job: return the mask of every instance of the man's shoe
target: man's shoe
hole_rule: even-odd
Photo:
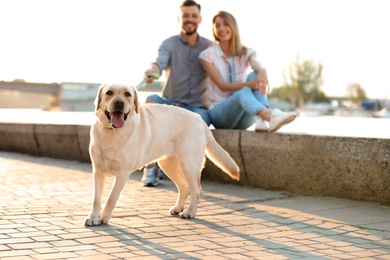
[[[271,132],[277,131],[278,129],[287,124],[293,121],[296,117],[296,113],[294,112],[284,112],[278,109],[274,109],[272,112],[271,117],[269,124],[270,125],[269,130]]]
[[[158,179],[163,180],[161,179],[166,179],[167,177],[163,170],[160,168],[158,170],[158,176],[157,174],[158,178]]]
[[[268,128],[265,121],[259,117],[257,115],[255,118],[255,131],[258,132],[268,132]]]
[[[148,165],[147,167],[146,165],[143,171],[143,176],[141,180],[144,186],[147,187],[154,187],[158,186],[158,169],[154,164],[152,167]]]

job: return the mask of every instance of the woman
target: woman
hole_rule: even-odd
[[[233,15],[225,11],[221,11],[213,17],[213,34],[216,44],[201,52],[200,57],[202,64],[209,76],[208,94],[210,103],[209,106],[210,119],[215,128],[234,129],[245,129],[251,126],[255,122],[255,131],[260,132],[275,131],[284,125],[292,121],[296,118],[296,114],[292,112],[283,112],[278,109],[271,110],[269,108],[266,91],[268,85],[268,80],[266,71],[257,60],[255,51],[242,45],[236,20]],[[247,70],[250,66],[253,71],[247,77]],[[268,127],[264,121],[270,122]]]

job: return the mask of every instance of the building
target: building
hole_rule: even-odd
[[[0,108],[11,108],[38,109],[50,111],[94,111],[94,101],[96,97],[100,83],[63,82],[61,83],[36,83],[26,82],[23,80],[17,80],[13,81],[0,81]],[[155,80],[153,84],[149,84],[142,88],[141,102],[144,99],[148,92],[161,92],[161,82]]]

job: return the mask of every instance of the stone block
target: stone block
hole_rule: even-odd
[[[35,127],[35,134],[41,156],[72,160],[81,160],[81,153],[77,136],[77,125],[62,125],[40,124],[36,124]]]
[[[10,151],[22,153],[27,153],[33,155],[39,155],[39,151],[37,143],[35,138],[34,131],[34,126],[31,124],[9,123],[0,123],[0,150]]]
[[[77,128],[77,137],[80,149],[81,155],[80,161],[85,162],[91,162],[89,151],[90,136],[90,132],[91,126],[87,125],[78,125]]]
[[[285,190],[296,194],[330,196],[362,200],[386,202],[390,202],[390,139],[357,138],[298,135],[271,133],[261,135],[248,131],[242,133],[241,144],[241,149],[249,185],[268,189]]]
[[[216,140],[232,157],[240,168],[240,181],[238,182],[232,179],[219,168],[212,162],[208,158],[206,161],[205,167],[202,173],[202,178],[207,179],[216,180],[225,183],[233,183],[243,185],[247,184],[247,178],[245,174],[245,170],[241,154],[240,145],[240,139],[241,131],[233,130],[224,130],[220,129],[218,130],[212,130],[213,135]]]

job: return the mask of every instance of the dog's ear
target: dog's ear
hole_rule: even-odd
[[[134,92],[133,90],[134,94],[134,103],[135,111],[138,115],[139,112],[139,109],[140,103],[139,103],[137,90],[134,88],[133,87]]]
[[[101,84],[103,85],[99,85],[101,86],[99,87],[97,95],[94,101],[95,110],[96,112],[99,108],[100,103],[101,99],[101,94],[102,90],[105,85],[106,84]]]

